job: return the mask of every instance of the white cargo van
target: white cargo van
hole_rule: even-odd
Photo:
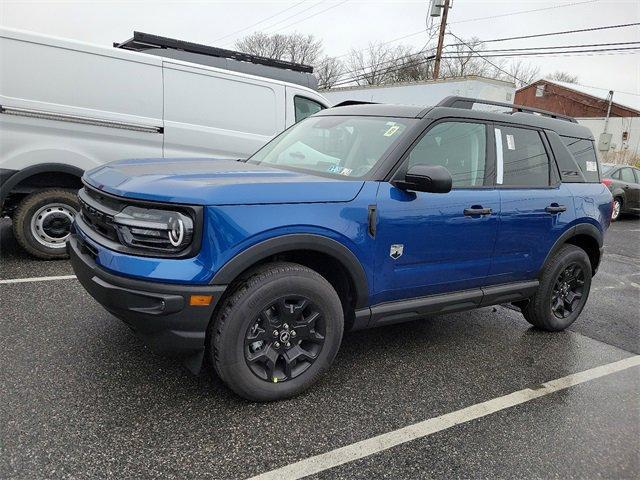
[[[253,56],[136,32],[131,40],[108,48],[21,31],[1,28],[0,33],[0,216],[11,216],[16,239],[30,253],[42,258],[63,257],[68,229],[78,207],[75,192],[81,185],[80,179],[84,171],[112,160],[141,157],[183,157],[246,158],[274,136],[297,121],[328,106],[327,100],[306,85],[314,85],[310,67]]]

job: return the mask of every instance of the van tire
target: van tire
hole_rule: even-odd
[[[208,334],[208,348],[211,362],[222,381],[236,393],[247,400],[263,402],[290,398],[303,392],[316,382],[330,367],[338,351],[342,338],[344,326],[343,311],[339,296],[329,282],[317,272],[299,264],[284,262],[263,265],[238,284],[225,300],[211,324]],[[313,360],[301,356],[291,364],[289,379],[284,366],[286,357],[302,351],[309,353],[314,352]],[[276,358],[271,377],[265,364],[248,360],[252,356]],[[315,336],[313,341],[302,340],[312,331],[325,338],[319,347]],[[281,340],[285,328],[291,333],[288,349]],[[318,319],[313,323],[314,327],[303,330],[304,321],[313,316]],[[257,331],[263,340],[252,342],[249,337]],[[293,299],[300,299],[299,312],[295,303],[285,303]],[[284,306],[288,307],[284,311],[279,308]],[[263,317],[269,317],[265,324]],[[277,330],[280,334],[272,337]]]
[[[25,197],[19,204],[12,219],[12,223],[14,235],[19,245],[30,254],[38,258],[48,260],[68,258],[65,246],[66,236],[62,234],[68,227],[80,208],[76,192],[71,190],[52,188],[33,193]],[[40,231],[42,227],[49,228],[50,237],[45,231],[39,240],[36,236],[36,232]],[[46,208],[51,205],[51,209]]]
[[[534,295],[522,310],[523,315],[528,322],[538,328],[549,331],[560,331],[566,329],[578,318],[586,303],[589,294],[592,276],[591,264],[588,255],[583,249],[567,243],[548,261],[544,268],[538,289]],[[553,311],[556,304],[558,311]],[[566,291],[562,289],[567,285]],[[580,297],[576,298],[577,293]]]

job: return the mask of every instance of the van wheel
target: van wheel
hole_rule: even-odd
[[[297,264],[284,262],[269,264],[259,269],[237,287],[224,302],[212,324],[208,337],[212,364],[220,377],[236,394],[253,401],[272,401],[292,397],[306,390],[326,372],[336,356],[343,334],[343,313],[340,300],[336,292],[326,279],[311,269]]]
[[[47,189],[29,195],[22,200],[14,214],[12,223],[15,237],[19,244],[30,254],[41,259],[55,259],[66,258],[65,242],[68,237],[70,227],[79,209],[79,205],[76,193],[70,190],[58,189]]]
[[[542,276],[539,287],[535,295],[523,309],[523,315],[528,322],[539,328],[550,331],[558,331],[566,329],[578,318],[586,303],[589,294],[592,276],[590,260],[585,251],[576,246],[568,244],[562,247],[550,260],[545,267]]]
[[[619,218],[622,208],[622,199],[618,197],[614,198],[612,211],[611,220],[616,222]]]

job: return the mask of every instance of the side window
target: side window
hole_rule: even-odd
[[[296,123],[316,113],[325,108],[319,103],[313,100],[304,97],[298,96],[294,96],[295,119]]]
[[[420,164],[445,166],[449,171],[453,180],[453,187],[459,187],[480,186],[484,185],[486,160],[486,128],[485,124],[456,122],[444,122],[433,126],[411,150],[405,170],[412,166]]]
[[[550,162],[540,135],[538,131],[507,126],[495,126],[497,168],[497,183],[507,186],[535,187],[546,186],[550,185]]]
[[[598,164],[596,154],[592,140],[581,139],[569,137],[561,137],[563,142],[576,161],[576,162],[587,182],[599,183],[598,168]]]
[[[620,171],[619,169],[614,172],[614,173],[610,175],[610,178],[615,179],[620,179]]]
[[[633,169],[634,173],[635,173],[636,183],[640,184],[640,170],[636,169]]]
[[[629,168],[624,168],[620,170],[620,179],[624,182],[626,182],[635,183],[635,179],[633,171]]]

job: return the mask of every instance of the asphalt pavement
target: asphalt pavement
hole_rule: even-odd
[[[0,478],[245,478],[265,472],[525,389],[539,389],[542,383],[631,358],[640,352],[640,220],[627,218],[612,225],[606,240],[606,253],[584,313],[567,332],[549,333],[532,329],[517,311],[504,307],[488,308],[347,334],[331,372],[309,392],[291,400],[269,404],[252,404],[233,395],[209,369],[194,377],[179,363],[151,352],[126,326],[103,310],[74,279],[0,284]],[[317,473],[315,478],[637,478],[640,470],[640,366],[596,378]],[[6,220],[0,223],[0,280],[73,274],[67,262],[35,261],[18,250]]]

